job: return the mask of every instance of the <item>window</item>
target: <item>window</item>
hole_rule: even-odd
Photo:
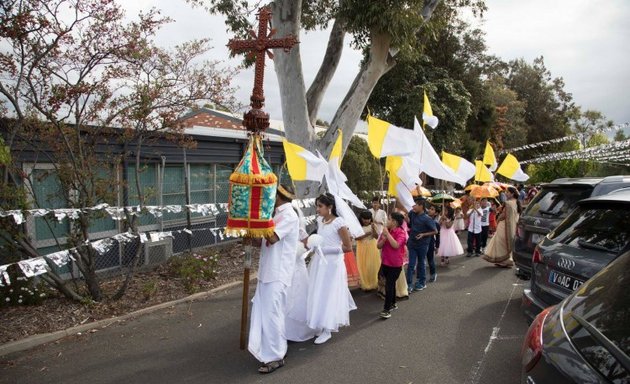
[[[566,219],[550,234],[550,238],[561,243],[573,246],[598,250],[615,254],[622,252],[627,246],[630,239],[630,207],[624,206],[614,206],[610,205],[597,207],[589,206],[582,207],[576,210]]]
[[[190,166],[190,200],[191,204],[205,204],[214,203],[214,166],[209,164],[199,165],[195,164]],[[203,216],[199,213],[193,213],[192,218]]]
[[[52,166],[48,169],[33,169],[32,172],[33,197],[35,205],[40,208],[50,209],[67,208],[67,199],[55,171]],[[52,240],[56,238],[65,238],[70,230],[69,220],[65,219],[60,222],[56,219],[36,217],[35,220],[35,237],[38,241],[45,240]]]
[[[592,189],[588,188],[544,188],[529,204],[524,214],[528,216],[541,217],[556,218],[560,219],[566,217],[570,211],[578,201],[590,196]]]
[[[145,205],[158,205],[158,197],[157,168],[155,164],[146,164],[141,166],[139,173],[139,181],[145,200]],[[136,169],[135,165],[128,165],[128,187],[129,195],[127,205],[132,206],[139,204],[139,194],[136,185]],[[156,218],[149,214],[144,214],[139,216],[139,226],[153,225],[157,224]]]
[[[163,193],[162,202],[163,205],[178,205],[183,207],[186,203],[185,173],[183,164],[178,166],[167,166],[164,170],[164,177],[162,189]],[[163,219],[166,221],[181,220],[186,220],[186,213],[184,209],[179,213],[171,213],[163,212]]]
[[[216,164],[216,178],[215,185],[216,189],[215,202],[218,203],[227,203],[229,196],[229,178],[233,171],[235,167],[231,165]]]

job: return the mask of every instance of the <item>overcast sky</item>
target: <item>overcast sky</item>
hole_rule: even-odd
[[[489,51],[506,61],[521,57],[531,63],[535,57],[544,56],[545,64],[554,77],[563,77],[565,81],[565,90],[573,94],[574,101],[584,109],[599,110],[616,123],[630,122],[630,50],[628,46],[630,35],[630,0],[608,0],[597,2],[582,0],[486,0],[489,9],[479,27],[485,31]],[[182,0],[138,0],[127,2],[125,6],[129,15],[136,14],[140,10],[155,6],[175,21],[162,29],[157,39],[163,46],[171,46],[193,38],[210,37],[214,48],[210,52],[211,58],[223,61],[228,65],[236,65],[240,62],[235,59],[228,59],[227,42],[231,36],[227,36],[222,18],[191,7]],[[347,46],[320,111],[320,118],[330,121],[356,74],[361,55]],[[305,79],[308,87],[321,63],[328,36],[325,31],[300,35],[301,52]],[[268,62],[265,78],[266,111],[270,113],[272,119],[281,119],[278,89],[272,62]],[[236,85],[241,88],[237,96],[244,103],[248,103],[253,85],[253,69],[246,69],[236,78]]]

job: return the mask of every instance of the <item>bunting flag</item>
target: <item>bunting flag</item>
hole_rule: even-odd
[[[464,186],[466,182],[464,178],[458,175],[441,161],[439,156],[428,140],[418,121],[414,117],[414,133],[417,135],[415,143],[420,142],[420,146],[416,145],[416,149],[413,155],[413,159],[421,165],[418,173],[423,172],[434,178],[456,183]]]
[[[423,114],[422,113],[423,126],[426,125],[430,126],[433,130],[434,129],[436,128],[439,122],[438,118],[437,117],[433,115],[432,109],[427,96],[426,91],[424,91]]]
[[[282,141],[287,164],[288,171],[293,181],[303,181],[307,180],[321,182],[323,177],[326,172],[328,165],[324,158],[322,159],[300,146],[289,142],[286,139]]]
[[[474,177],[476,173],[476,169],[475,165],[461,157],[442,151],[442,162],[454,171],[458,175],[460,176],[466,181]]]
[[[341,166],[342,156],[342,148],[343,134],[341,129],[338,129],[338,136],[336,141],[332,149],[330,154],[329,161],[332,161],[333,159],[337,159],[339,167]]]
[[[491,171],[495,171],[497,168],[497,161],[495,156],[494,151],[489,141],[487,141],[484,153],[483,160],[483,164],[487,165],[490,170]]]
[[[410,189],[401,179],[399,172],[403,167],[403,158],[399,156],[387,156],[386,161],[385,168],[389,175],[388,195],[396,197],[406,210],[411,210],[414,203]]]
[[[392,155],[399,156],[411,154],[417,146],[417,139],[412,130],[397,127],[387,122],[374,117],[368,114],[368,145],[371,152],[376,158],[380,158]]]
[[[486,182],[490,182],[494,181],[494,178],[490,170],[486,167],[482,161],[476,160],[475,163],[476,166],[475,181]]]
[[[501,165],[500,165],[496,173],[503,175],[509,179],[521,182],[524,182],[529,179],[528,175],[522,171],[521,167],[516,157],[511,154],[507,154]]]

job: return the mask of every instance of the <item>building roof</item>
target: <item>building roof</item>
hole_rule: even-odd
[[[203,136],[209,136],[246,139],[248,134],[242,123],[243,115],[207,108],[199,108],[184,115],[180,120],[186,128],[185,133]],[[284,124],[282,120],[269,120],[270,127],[265,131],[265,138],[271,141],[281,142],[285,135]],[[367,122],[359,120],[355,129],[354,135],[358,136],[367,141]],[[325,131],[329,127],[320,126],[316,126],[314,131],[318,132]]]

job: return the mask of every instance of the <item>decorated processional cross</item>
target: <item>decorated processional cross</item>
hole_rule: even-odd
[[[242,305],[240,348],[245,350],[249,293],[249,271],[251,267],[252,248],[250,242],[251,238],[259,238],[272,236],[274,232],[273,216],[277,186],[277,178],[264,156],[262,141],[262,134],[269,126],[269,115],[263,111],[264,101],[263,82],[264,78],[265,54],[272,60],[274,55],[268,49],[281,48],[287,53],[298,41],[294,36],[273,39],[276,29],[267,30],[271,20],[271,9],[267,6],[260,9],[257,15],[258,21],[258,35],[253,31],[249,32],[252,40],[231,39],[227,45],[233,54],[246,53],[249,59],[255,58],[255,71],[254,86],[251,98],[251,109],[244,114],[243,123],[248,132],[249,139],[246,152],[229,179],[230,185],[226,234],[245,237],[245,254]]]
[[[272,60],[274,55],[268,50],[274,48],[283,48],[286,53],[298,42],[294,35],[281,38],[273,38],[276,31],[272,29],[268,34],[268,28],[271,18],[271,11],[268,6],[260,9],[258,15],[258,35],[253,31],[249,32],[253,39],[247,40],[231,39],[227,45],[233,54],[247,53],[248,58],[255,58],[255,71],[254,86],[251,98],[251,109],[244,114],[243,124],[249,133],[249,141],[246,153],[230,177],[230,190],[229,213],[226,232],[232,235],[248,237],[262,237],[273,234],[274,226],[272,218],[275,200],[277,178],[270,166],[264,158],[261,133],[269,127],[269,115],[263,111],[264,101],[263,82],[264,78],[265,54]]]

